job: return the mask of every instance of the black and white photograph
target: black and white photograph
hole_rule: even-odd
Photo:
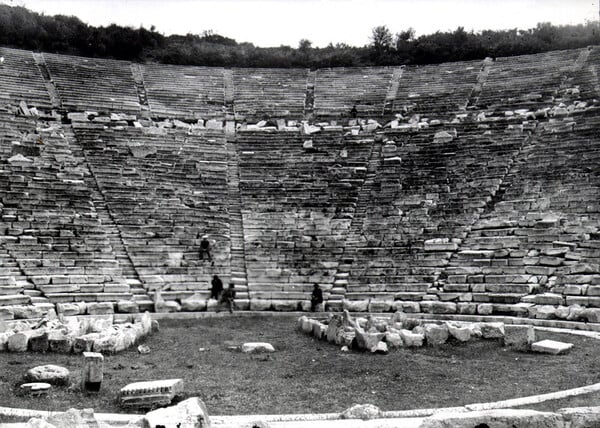
[[[600,428],[600,0],[0,0],[0,428]]]

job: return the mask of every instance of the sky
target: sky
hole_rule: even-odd
[[[393,34],[414,27],[417,36],[464,27],[466,31],[487,29],[532,28],[539,22],[550,22],[554,24],[582,24],[588,21],[599,21],[599,0],[0,0],[4,4],[23,6],[46,15],[73,15],[94,26],[106,26],[112,23],[124,26],[149,28],[153,25],[161,34],[200,34],[206,30],[243,42],[249,42],[262,47],[285,45],[296,47],[301,39],[309,39],[316,48],[338,43],[360,46],[368,44],[372,28],[385,24]]]

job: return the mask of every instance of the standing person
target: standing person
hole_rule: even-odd
[[[236,293],[234,288],[234,284],[230,282],[229,286],[221,295],[217,305],[216,312],[219,312],[222,304],[227,303],[228,307],[230,313],[233,313],[234,301]]]
[[[223,284],[220,278],[216,275],[214,275],[212,280],[211,283],[211,291],[210,298],[214,298],[215,300],[219,300],[220,296],[223,291]]]
[[[315,283],[313,289],[311,296],[311,312],[315,312],[317,306],[323,303],[323,296],[322,291],[317,283]]]
[[[208,241],[208,239],[207,235],[203,235],[200,244],[200,248],[199,252],[200,260],[203,260],[203,256],[206,252],[207,257],[208,255],[208,260],[212,262],[212,257],[210,251],[210,241]]]

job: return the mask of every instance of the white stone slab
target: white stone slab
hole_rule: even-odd
[[[531,345],[531,349],[535,352],[553,354],[553,355],[562,354],[568,352],[573,346],[573,344],[556,341],[550,340],[542,340]]]

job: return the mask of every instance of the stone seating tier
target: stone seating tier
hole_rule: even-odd
[[[42,54],[53,82],[62,101],[63,107],[69,111],[95,111],[99,112],[114,111],[139,113],[141,109],[135,87],[134,81],[129,62],[103,59],[95,59],[64,55]]]
[[[258,121],[269,117],[298,119],[304,117],[304,112],[308,73],[306,69],[255,69],[235,68],[233,72],[234,94],[234,110],[237,116]]]
[[[32,53],[28,51],[0,47],[0,57],[4,58],[3,62],[0,66],[0,107],[4,108],[7,105],[17,106],[22,102],[30,107],[34,107],[44,110],[51,110],[51,101],[40,71],[35,62]]]

